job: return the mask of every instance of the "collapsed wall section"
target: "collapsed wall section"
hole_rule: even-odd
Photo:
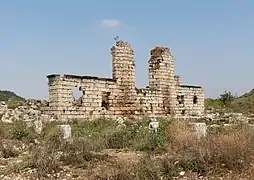
[[[107,78],[102,78],[86,76],[65,75],[61,77],[60,75],[48,75],[49,93],[49,113],[56,115],[59,120],[73,119],[96,118],[112,115],[112,111],[109,111],[112,107],[114,96],[112,93],[116,88],[116,84],[115,80]],[[81,95],[78,97],[73,93],[78,93]]]
[[[203,114],[205,109],[204,104],[204,91],[202,87],[198,86],[185,85],[181,85],[178,87],[177,94],[177,113],[178,115],[187,116],[199,115]]]

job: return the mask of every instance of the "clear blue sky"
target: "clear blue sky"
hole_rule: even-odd
[[[242,93],[254,88],[254,70],[254,0],[216,0],[212,1],[198,0],[159,0],[155,1],[89,0],[0,0],[0,89],[12,90],[18,94],[27,98],[36,98],[40,99],[48,97],[48,91],[46,75],[53,73],[102,76],[111,77],[111,62],[110,49],[114,42],[114,36],[118,35],[120,39],[129,41],[135,50],[136,70],[136,87],[146,86],[148,82],[148,63],[150,49],[157,45],[169,46],[175,58],[176,74],[180,75],[184,84],[200,85],[204,87],[207,96],[218,96],[222,91],[227,90],[237,93]]]

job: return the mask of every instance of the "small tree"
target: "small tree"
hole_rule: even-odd
[[[234,96],[231,92],[225,91],[223,91],[225,92],[221,94],[219,100],[220,98],[220,100],[224,106],[229,105],[232,101],[232,100],[236,98],[236,96]]]

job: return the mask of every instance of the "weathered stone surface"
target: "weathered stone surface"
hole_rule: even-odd
[[[34,129],[36,133],[40,134],[42,131],[43,127],[43,123],[41,119],[38,119],[34,121]]]
[[[207,134],[207,127],[206,123],[189,123],[190,126],[192,130],[194,130],[198,137],[205,137]]]
[[[149,86],[145,88],[139,89],[135,87],[135,69],[134,52],[131,46],[128,42],[121,41],[117,41],[115,45],[111,48],[112,62],[112,78],[103,78],[87,76],[66,75],[62,76],[53,74],[48,76],[49,92],[49,103],[44,108],[44,114],[54,115],[60,120],[92,118],[109,118],[122,116],[123,117],[138,117],[142,116],[155,117],[159,117],[176,115],[181,116],[196,114],[200,115],[204,113],[204,92],[202,88],[197,86],[189,86],[181,85],[181,81],[179,76],[175,76],[174,67],[174,59],[168,47],[156,47],[151,50],[151,56],[149,62]],[[73,87],[77,87],[81,94],[79,98],[74,98],[72,90]]]
[[[159,122],[154,118],[153,117],[150,121],[149,126],[150,133],[153,133],[151,134],[156,133],[157,133],[157,132],[159,128]]]
[[[60,132],[60,134],[61,138],[68,141],[69,140],[71,140],[72,135],[71,126],[69,125],[58,125]]]
[[[41,133],[43,126],[43,124],[49,122],[57,120],[52,116],[43,113],[44,102],[32,100],[28,100],[19,105],[15,109],[11,109],[6,106],[5,105],[2,109],[0,116],[0,121],[7,123],[12,123],[15,121],[25,121],[28,127],[33,127],[35,131],[39,134]]]
[[[204,121],[208,121],[216,123],[241,123],[245,124],[252,123],[253,118],[251,116],[253,115],[245,115],[241,113],[209,113],[207,114],[203,114],[205,115],[200,116],[200,118],[206,120]]]
[[[5,102],[3,101],[1,101],[0,104],[0,114],[2,114],[7,110],[7,106]]]

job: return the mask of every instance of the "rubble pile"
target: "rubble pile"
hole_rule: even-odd
[[[0,120],[3,122],[12,123],[13,121],[17,121],[21,120],[29,123],[30,122],[41,121],[45,122],[49,122],[55,120],[54,118],[46,114],[45,115],[41,109],[41,107],[44,107],[47,102],[46,101],[30,100],[26,100],[28,101],[21,102],[17,107],[13,108],[8,108],[7,104],[4,102],[0,102]]]
[[[207,114],[203,117],[201,117],[207,121],[215,123],[243,123],[245,124],[252,123],[254,119],[251,115],[245,115],[241,113],[222,113],[224,114],[218,113],[211,113]]]

